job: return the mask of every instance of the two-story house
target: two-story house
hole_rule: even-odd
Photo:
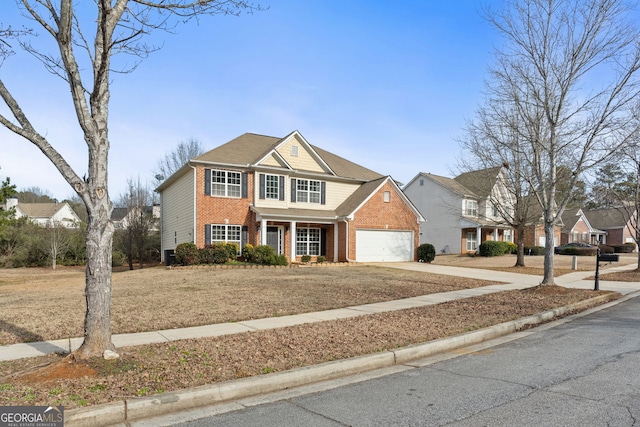
[[[182,242],[194,242],[199,248],[217,242],[234,242],[241,248],[246,244],[269,245],[290,260],[299,260],[302,255],[325,256],[328,261],[415,261],[420,224],[424,219],[391,177],[379,174],[308,143],[297,130],[282,138],[247,133],[190,161],[157,188],[161,198],[161,214],[162,252],[164,259]]]
[[[431,243],[438,253],[475,253],[484,240],[507,241],[513,242],[515,232],[510,225],[506,224],[501,214],[504,209],[509,209],[513,204],[506,189],[502,173],[502,166],[464,173],[454,178],[450,178],[426,173],[418,173],[403,189],[407,196],[428,221],[420,225],[420,243]]]

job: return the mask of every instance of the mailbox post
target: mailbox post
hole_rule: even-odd
[[[600,249],[601,248],[597,248],[596,266],[595,279],[595,283],[594,290],[597,291],[599,290],[599,262],[619,262],[619,254],[601,254]]]

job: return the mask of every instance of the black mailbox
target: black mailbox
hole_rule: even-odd
[[[601,262],[618,262],[619,260],[619,254],[601,254],[599,255],[598,256],[598,261]]]

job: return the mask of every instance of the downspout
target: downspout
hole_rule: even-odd
[[[197,234],[196,232],[197,224],[197,168],[189,163],[189,165],[193,170],[194,174],[193,191],[193,228],[192,233],[193,233],[192,237],[193,243],[197,246],[196,238]],[[206,175],[204,178],[206,179]]]
[[[347,217],[344,221],[346,226],[346,234],[345,238],[346,242],[346,252],[345,257],[348,263],[349,262],[356,262],[350,259],[349,258],[349,220]]]

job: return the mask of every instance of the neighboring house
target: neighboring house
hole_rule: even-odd
[[[632,234],[633,227],[630,223],[627,212],[622,208],[607,208],[585,211],[584,214],[592,225],[598,229],[607,233],[602,238],[601,243],[612,245],[621,245],[627,243],[635,243],[634,233]]]
[[[299,260],[302,255],[325,256],[328,261],[409,261],[417,259],[419,225],[424,219],[392,178],[379,174],[308,143],[297,130],[282,138],[247,133],[190,161],[157,188],[161,196],[161,237],[163,259],[167,260],[178,244],[193,241],[199,248],[217,242],[234,242],[241,248],[246,244],[271,246],[290,260]]]
[[[506,189],[502,173],[502,166],[462,174],[454,178],[450,178],[426,173],[419,173],[404,188],[404,192],[428,221],[420,225],[420,242],[433,244],[437,253],[475,253],[482,242],[488,240],[513,242],[514,232],[511,226],[505,223],[499,213],[498,202],[501,208],[509,209],[513,204]]]
[[[532,195],[528,200],[529,206],[527,210],[530,220],[526,223],[523,240],[525,248],[537,246],[540,247],[545,247],[546,241],[546,234],[544,228],[544,221],[542,209],[536,197]],[[563,227],[562,216],[554,228],[553,239],[553,247],[560,245],[561,237]]]
[[[15,209],[15,218],[27,217],[31,221],[36,224],[42,226],[60,225],[69,228],[78,228],[81,220],[73,210],[68,203],[21,203],[15,198],[9,198],[6,202],[6,210]]]
[[[563,226],[561,234],[560,244],[575,243],[575,242],[580,243],[597,244],[603,241],[606,234],[605,231],[593,227],[582,209],[578,208],[564,210],[562,217],[562,222]]]
[[[139,212],[139,208],[135,207],[131,209],[124,207],[117,207],[113,209],[111,217],[115,229],[126,229],[131,222],[131,217],[135,214],[136,216]],[[150,231],[159,231],[160,209],[160,205],[154,205],[152,206],[145,206],[144,211],[145,215],[150,215],[153,219],[153,224]]]

